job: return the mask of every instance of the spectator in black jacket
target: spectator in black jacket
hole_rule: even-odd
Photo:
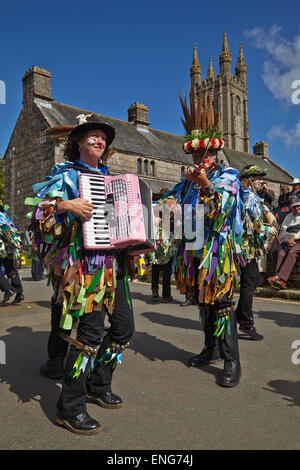
[[[275,195],[274,191],[270,190],[268,187],[268,186],[267,182],[263,181],[261,183],[261,191],[260,189],[257,193],[261,198],[264,204],[268,207],[270,211],[273,211],[273,203],[275,199]]]
[[[291,193],[290,189],[288,185],[282,185],[280,195],[278,199],[278,212],[277,214],[278,224],[281,225],[284,219],[290,212],[289,206],[290,202],[290,197]]]

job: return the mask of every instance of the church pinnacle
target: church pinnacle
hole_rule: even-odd
[[[199,63],[197,51],[196,46],[196,44],[194,44],[193,56],[193,60],[192,65],[190,69],[191,81],[191,88],[194,95],[196,95],[197,91],[201,85],[201,67]]]
[[[240,46],[238,58],[237,65],[235,69],[236,76],[242,80],[242,81],[246,82],[246,77],[247,67],[244,60],[244,55],[242,45],[241,43]]]
[[[207,75],[207,79],[213,78],[214,77],[214,73],[212,63],[212,59],[213,58],[209,57],[209,63]]]
[[[190,70],[191,74],[198,73],[202,74],[201,73],[201,66],[199,65],[199,61],[196,46],[196,44],[194,44],[193,56],[193,60],[191,69]]]
[[[232,55],[229,51],[229,49],[227,39],[226,31],[224,31],[222,49],[220,56],[219,55],[220,71],[221,75],[224,75],[231,72],[230,68],[231,66],[231,61]]]

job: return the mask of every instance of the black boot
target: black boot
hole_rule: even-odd
[[[211,364],[219,363],[223,361],[220,355],[220,351],[218,346],[212,347],[205,346],[201,352],[201,353],[190,358],[190,362],[189,365],[195,367],[200,367]]]
[[[121,398],[113,393],[110,389],[108,391],[101,393],[96,394],[91,392],[87,392],[87,397],[96,401],[101,407],[109,409],[114,409],[121,408],[123,404],[123,402]]]
[[[112,362],[99,364],[99,361],[105,352],[111,345],[108,334],[106,335],[103,340],[96,357],[95,362],[96,365],[93,373],[87,382],[87,397],[97,402],[101,406],[108,409],[113,409],[120,408],[123,404],[122,399],[111,391],[111,387],[114,368]]]
[[[249,336],[251,340],[260,341],[264,339],[264,336],[260,334],[257,332],[255,327],[254,326],[246,327],[242,325],[240,325],[239,330]]]
[[[87,412],[82,413],[76,416],[69,417],[65,417],[58,411],[56,415],[55,420],[58,424],[77,434],[92,435],[98,433],[101,429],[101,425],[95,420],[89,416]]]
[[[24,296],[23,292],[19,292],[21,293],[17,293],[16,296],[12,302],[12,304],[17,304],[24,300],[25,297]]]
[[[52,379],[59,379],[63,377],[64,375],[64,365],[63,367],[64,358],[57,358],[53,359],[49,359],[46,363],[41,364],[40,369],[40,375],[48,377]]]
[[[184,302],[181,304],[179,305],[182,307],[193,305],[197,304],[196,303],[194,299],[189,297],[187,297],[185,301],[186,302]]]
[[[238,386],[241,375],[241,370],[240,361],[238,360],[225,360],[223,373],[220,385],[224,387],[233,387]]]
[[[15,291],[11,290],[9,290],[5,292],[4,297],[2,303],[2,305],[6,304],[9,300],[15,293]]]
[[[215,329],[215,318],[213,309],[207,305],[205,308],[205,321],[204,325],[205,341],[205,346],[201,352],[197,355],[191,357],[189,365],[196,367],[201,367],[206,365],[218,363],[222,362],[220,351],[218,338],[214,335]]]

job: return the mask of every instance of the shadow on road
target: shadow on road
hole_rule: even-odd
[[[289,407],[290,406],[300,406],[300,381],[296,382],[293,382],[285,380],[273,380],[267,384],[272,388],[265,388],[263,389],[283,396],[283,399],[290,403]]]
[[[151,335],[145,332],[140,332],[136,331],[132,339],[130,348],[137,354],[140,354],[152,361],[159,360],[163,362],[166,361],[177,361],[182,363],[188,367],[190,358],[199,352],[189,352],[179,348],[168,342]],[[220,374],[220,369],[210,366],[201,367],[201,370],[214,375],[217,381]]]
[[[291,328],[295,327],[299,328],[300,326],[300,318],[299,314],[294,314],[285,312],[271,311],[255,311],[255,312],[260,318],[274,321],[278,326],[283,327],[287,327]]]
[[[6,349],[6,364],[0,364],[0,382],[10,385],[10,391],[18,396],[18,401],[23,402],[38,401],[43,411],[49,420],[53,421],[56,409],[56,404],[60,393],[60,389],[56,383],[48,378],[42,377],[39,373],[39,369],[41,362],[46,359],[46,350],[49,332],[33,332],[31,328],[14,326],[7,330],[8,334],[0,338],[5,343]]]
[[[140,314],[152,322],[160,324],[164,326],[176,327],[177,328],[190,329],[201,330],[201,324],[200,320],[193,320],[188,318],[173,316],[175,315],[166,314],[153,311],[151,312],[143,312]],[[197,311],[196,314],[197,316]]]
[[[147,304],[157,305],[161,305],[162,298],[154,299],[152,297],[151,290],[148,294],[144,294],[140,292],[136,292],[132,291],[131,292],[132,299],[139,300],[140,300],[146,303]],[[167,305],[177,304],[177,305],[182,303],[182,300],[180,301],[173,299],[171,303],[170,303]]]

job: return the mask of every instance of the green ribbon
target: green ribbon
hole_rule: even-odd
[[[33,198],[27,197],[24,202],[25,205],[35,206],[40,202],[44,200],[40,198]]]
[[[104,266],[105,265],[102,265],[98,272],[94,277],[94,278],[91,283],[87,289],[87,292],[92,293],[90,292],[94,292],[93,291],[100,281],[103,272]]]
[[[130,310],[132,308],[131,306],[131,302],[129,293],[128,280],[128,268],[126,260],[125,259],[124,272],[124,284],[127,301]]]

